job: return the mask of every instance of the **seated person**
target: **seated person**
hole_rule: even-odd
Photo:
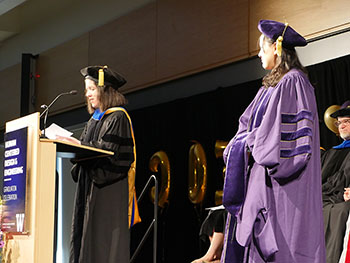
[[[193,263],[204,263],[211,262],[219,263],[220,261],[222,250],[223,248],[224,234],[227,212],[222,205],[217,207],[211,208],[206,218],[203,222],[199,233],[200,237],[203,241],[208,237],[210,241],[210,245],[209,248],[204,256],[191,262]]]
[[[335,112],[330,116],[336,119],[336,126],[338,127],[339,135],[343,140],[343,143],[328,150],[322,156],[322,184],[323,206],[324,224],[326,247],[326,251],[327,263],[338,262],[343,248],[343,243],[346,227],[346,222],[348,218],[350,209],[349,195],[350,191],[350,101],[346,101],[338,111]]]

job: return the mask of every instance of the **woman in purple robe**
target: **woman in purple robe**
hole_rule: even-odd
[[[221,262],[230,263],[237,262],[325,263],[325,251],[322,208],[321,175],[318,118],[314,90],[296,54],[295,46],[303,46],[307,44],[304,38],[286,24],[268,20],[260,20],[258,27],[261,33],[259,55],[263,68],[271,71],[263,79],[263,84],[256,96],[240,118],[238,131],[225,150],[226,172],[224,188],[223,204],[229,213],[226,228],[224,249]]]

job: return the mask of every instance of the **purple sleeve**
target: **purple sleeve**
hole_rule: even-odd
[[[289,178],[293,176],[297,176],[305,167],[310,157],[311,153],[312,136],[314,127],[315,113],[316,106],[313,88],[304,74],[297,71],[293,71],[285,76],[275,88],[265,112],[261,125],[250,133],[247,137],[247,143],[252,152],[252,156],[257,163],[267,168],[269,175],[275,178]]]

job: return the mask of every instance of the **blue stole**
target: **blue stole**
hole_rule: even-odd
[[[101,119],[105,113],[107,111],[102,112],[98,109],[96,109],[93,114],[92,118],[96,120],[101,120]]]
[[[332,147],[335,149],[340,149],[349,148],[350,146],[350,140],[347,140],[343,141],[340,145]]]

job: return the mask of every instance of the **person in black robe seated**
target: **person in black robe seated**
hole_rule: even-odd
[[[350,179],[350,101],[348,101],[343,104],[339,110],[330,115],[335,119],[335,125],[338,127],[339,135],[344,141],[339,145],[332,148],[325,152],[322,156],[322,182],[323,204],[324,224],[326,247],[326,251],[327,263],[338,263],[343,247],[343,242],[346,229],[346,222],[348,218],[350,209]]]
[[[109,262],[128,263],[130,258],[129,245],[129,225],[128,210],[129,206],[128,173],[135,159],[133,133],[129,115],[122,107],[126,102],[126,98],[117,90],[127,82],[123,77],[116,72],[106,67],[98,66],[90,66],[81,70],[85,83],[85,95],[89,112],[92,116],[86,125],[79,140],[72,137],[60,137],[56,139],[102,149],[114,152],[114,155],[106,157],[77,162],[72,169],[72,177],[77,184],[72,224],[70,263],[92,263]]]

